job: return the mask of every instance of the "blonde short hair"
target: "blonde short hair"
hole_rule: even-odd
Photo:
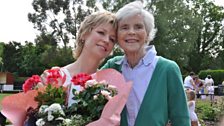
[[[88,16],[87,16],[81,24],[79,29],[78,34],[75,45],[75,48],[73,52],[73,56],[76,60],[79,57],[83,49],[85,43],[83,39],[84,35],[87,35],[89,33],[96,27],[103,24],[111,24],[116,30],[117,26],[117,23],[115,14],[107,11],[103,11],[105,12],[97,12],[92,14]]]
[[[145,10],[143,7],[143,3],[140,1],[135,1],[133,2],[132,2],[124,6],[117,11],[116,15],[118,22],[121,20],[130,16],[135,16],[133,15],[139,14],[143,16],[144,24],[146,28],[146,30],[148,37],[147,43],[149,44],[149,42],[153,40],[155,36],[155,34],[157,30],[155,28],[154,20],[154,16],[150,12]]]
[[[187,91],[188,100],[195,100],[196,96],[196,95],[195,91],[191,90]]]

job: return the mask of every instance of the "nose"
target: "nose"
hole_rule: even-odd
[[[103,38],[103,40],[105,43],[109,43],[109,38],[110,40],[109,35],[105,35]]]
[[[128,32],[128,34],[131,34],[132,35],[136,33],[134,28],[130,28]]]

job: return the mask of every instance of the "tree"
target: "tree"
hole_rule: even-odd
[[[81,22],[84,18],[87,15],[92,12],[90,8],[84,9],[83,3],[84,5],[84,1],[80,0],[73,0],[75,1],[67,0],[33,0],[32,6],[35,11],[34,13],[29,13],[28,16],[29,21],[33,23],[34,24],[34,28],[38,30],[43,34],[50,34],[56,39],[55,43],[63,42],[64,47],[65,45],[65,50],[67,47],[68,42],[74,40],[76,37],[77,30]]]
[[[156,27],[158,30],[156,37],[152,43],[156,46],[159,55],[175,60],[179,64],[181,69],[184,73],[188,71],[193,71],[197,72],[201,69],[206,69],[213,66],[207,61],[212,60],[222,60],[221,55],[223,55],[222,50],[223,46],[222,45],[223,37],[221,32],[223,32],[223,26],[221,22],[223,18],[223,8],[216,6],[213,2],[206,0],[186,0],[188,1],[180,0],[144,0],[145,4],[145,8],[153,13],[155,17]],[[125,4],[135,0],[126,0],[128,1],[121,0],[117,1],[113,0],[98,0],[100,1],[92,0],[76,0],[72,1],[68,0],[33,0],[33,7],[36,13],[28,14],[29,19],[37,30],[41,31],[41,35],[36,40],[36,45],[39,42],[44,43],[48,43],[46,47],[50,45],[55,46],[61,41],[63,41],[65,49],[66,50],[69,40],[74,41],[78,29],[80,24],[86,15],[88,15],[94,11],[98,10],[96,3],[100,2],[105,9],[114,12],[115,12]],[[52,50],[54,49],[58,50],[58,47],[48,47]],[[46,49],[45,51],[45,56],[48,56]],[[64,51],[68,53],[69,51]]]
[[[152,44],[156,45],[158,53],[163,56],[167,57],[176,61],[180,65],[181,69],[184,73],[187,71],[192,71],[198,72],[199,70],[208,68],[211,65],[208,61],[216,55],[220,52],[220,43],[222,40],[220,35],[223,28],[221,22],[223,19],[223,8],[216,6],[213,2],[205,0],[188,0],[187,3],[181,0],[152,0],[151,3],[147,1],[146,8],[150,11],[152,11],[155,16],[156,26],[158,30],[157,34]]]
[[[20,53],[20,49],[22,45],[18,42],[13,41],[11,42],[7,43],[9,44],[4,44],[4,49],[2,57],[4,65],[3,63],[3,65],[4,71],[8,72],[12,72],[12,73],[16,71],[19,71],[18,68],[19,68],[19,64],[18,63],[22,60],[21,57]]]
[[[224,18],[224,11],[223,13],[224,8],[216,5],[211,1],[205,0],[194,0],[190,1],[187,1],[190,3],[193,17],[199,18],[202,20],[198,20],[200,23],[196,29],[197,33],[197,38],[194,42],[194,45],[192,50],[189,56],[190,57],[189,64],[189,68],[197,72],[201,70],[202,69],[208,69],[212,65],[210,61],[216,59],[216,58],[222,50],[224,46],[223,45],[223,31],[224,27],[222,23],[222,22]]]
[[[3,55],[4,47],[4,43],[0,42],[0,72],[4,71],[3,70],[3,66],[4,64],[3,61],[3,57],[2,59]]]
[[[192,28],[195,28],[194,23],[195,23],[197,19],[196,18],[192,18],[192,15],[188,7],[184,2],[183,0],[153,0],[150,2],[147,0],[146,9],[154,14],[157,31],[155,38],[155,39],[150,43],[155,45],[157,49],[158,54],[162,56],[166,57],[175,61],[178,63],[182,71],[185,71],[184,67],[188,66],[188,54],[193,46],[193,42],[196,38],[196,36],[194,36],[195,32]]]
[[[34,44],[30,42],[25,42],[27,43],[23,46],[21,46],[20,51],[21,57],[19,58],[23,59],[19,62],[18,61],[19,66],[18,69],[19,70],[18,72],[20,76],[30,76],[36,74],[41,74],[44,70],[45,68],[46,70],[46,66],[44,66],[40,59],[41,59],[41,57],[42,51],[37,48]]]

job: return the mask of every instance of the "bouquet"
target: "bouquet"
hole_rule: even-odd
[[[125,104],[129,94],[131,87],[131,82],[126,82],[121,74],[115,70],[111,69],[108,69],[97,72],[93,75],[89,75],[82,73],[77,75],[72,78],[70,87],[64,87],[62,84],[63,80],[63,76],[57,70],[49,71],[49,75],[46,80],[47,85],[43,87],[38,86],[41,82],[40,76],[35,75],[26,81],[23,87],[24,92],[5,97],[2,101],[2,113],[12,122],[14,126],[20,126],[24,125],[24,121],[29,117],[34,116],[36,125],[41,126],[49,126],[53,125],[66,126],[85,126],[83,125],[92,126],[105,126],[103,125],[112,126],[119,125],[120,119],[120,114]],[[72,104],[68,106],[69,99],[67,98],[72,95]],[[14,102],[12,101],[16,99],[21,99]],[[37,86],[40,88],[36,88]],[[80,88],[73,88],[78,87]]]

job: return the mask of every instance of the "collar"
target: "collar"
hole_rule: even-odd
[[[141,63],[142,61],[144,65],[148,65],[152,63],[154,58],[155,58],[155,57],[157,53],[157,52],[154,45],[149,45],[151,46],[146,46],[145,48],[147,52],[144,57],[140,60]],[[115,62],[115,64],[119,65],[124,64],[128,64],[127,59],[127,58],[128,57],[124,56],[125,57],[120,60]]]

